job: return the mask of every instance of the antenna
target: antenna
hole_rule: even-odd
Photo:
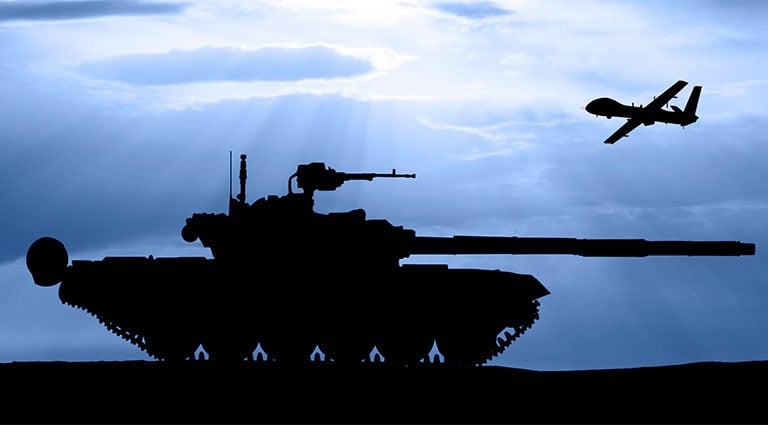
[[[240,158],[240,171],[239,175],[240,185],[240,192],[237,196],[237,198],[241,204],[245,204],[246,194],[245,196],[246,174],[246,155],[241,153]]]
[[[232,196],[232,152],[230,149],[229,156],[229,197],[231,200]]]

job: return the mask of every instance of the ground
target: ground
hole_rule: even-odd
[[[177,364],[161,362],[128,361],[124,362],[19,362],[0,364],[0,380],[5,388],[2,407],[4,422],[29,423],[768,423],[763,390],[768,374],[768,362],[702,363],[658,367],[577,371],[535,371],[502,367],[450,368],[434,366],[394,370],[375,366],[341,369],[328,366],[290,369],[256,363],[226,366],[204,361],[189,361]]]

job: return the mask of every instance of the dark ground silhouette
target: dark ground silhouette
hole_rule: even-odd
[[[377,367],[347,368],[318,367],[308,368],[280,368],[252,362],[229,367],[215,362],[186,361],[176,364],[165,362],[126,361],[122,362],[20,362],[0,364],[0,380],[4,388],[2,416],[4,422],[45,423],[764,423],[768,422],[763,389],[768,377],[768,361],[724,363],[710,362],[658,367],[577,371],[536,371],[501,367],[451,368],[426,367],[391,369]]]

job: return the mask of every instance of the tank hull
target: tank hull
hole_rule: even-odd
[[[197,258],[108,257],[99,261],[73,261],[61,281],[59,296],[63,303],[85,310],[97,318],[106,328],[160,360],[179,360],[200,358],[202,348],[210,359],[236,361],[251,359],[295,364],[319,361],[343,364],[376,361],[399,366],[430,361],[436,347],[442,361],[459,365],[483,364],[500,353],[538,319],[538,299],[550,293],[534,276],[498,270],[456,269],[441,265],[403,265],[391,270],[367,274],[362,270],[328,273],[308,282],[289,272],[274,276],[247,275],[222,265],[214,259]]]

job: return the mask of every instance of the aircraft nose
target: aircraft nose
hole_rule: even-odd
[[[599,110],[600,110],[599,103],[597,99],[591,101],[585,106],[585,110],[590,113],[593,114],[598,114]]]
[[[596,115],[600,115],[609,117],[611,116],[615,116],[617,111],[620,109],[621,105],[613,99],[607,98],[597,98],[588,103],[585,108],[589,113]]]

